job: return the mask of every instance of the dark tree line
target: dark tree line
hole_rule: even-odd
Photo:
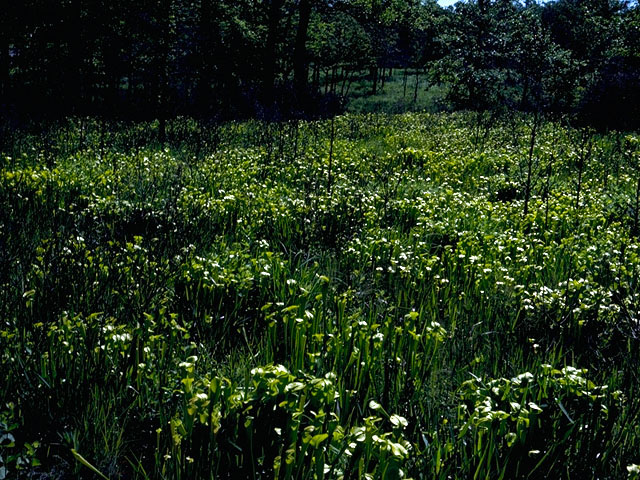
[[[378,92],[393,72],[428,74],[431,83],[441,83],[448,89],[447,107],[497,112],[504,110],[571,113],[598,125],[619,128],[635,128],[640,120],[640,7],[625,0],[558,0],[546,3],[506,0],[468,0],[446,10],[438,6],[435,0],[141,0],[134,2],[126,0],[29,0],[8,3],[0,20],[0,104],[4,118],[52,118],[70,115],[86,115],[133,119],[165,119],[181,114],[215,119],[255,116],[266,118],[320,114],[341,107],[355,79],[368,81],[372,95]]]
[[[637,4],[616,0],[561,0],[545,3],[527,2],[523,4],[506,0],[459,3],[454,14],[448,15],[440,39],[448,50],[435,65],[436,78],[449,84],[449,99],[455,107],[495,112],[506,109],[553,114],[572,114],[577,120],[605,128],[637,128],[640,124],[640,45],[638,41],[640,10]]]

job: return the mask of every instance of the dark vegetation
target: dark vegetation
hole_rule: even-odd
[[[458,3],[455,8],[443,9],[433,1],[401,0],[281,0],[255,1],[200,0],[90,1],[67,0],[55,3],[32,0],[7,5],[0,24],[0,105],[9,129],[38,120],[88,116],[124,120],[159,120],[162,134],[166,120],[181,115],[213,120],[261,117],[268,120],[329,115],[346,107],[354,91],[354,83],[366,76],[369,93],[374,96],[384,91],[390,78],[402,76],[404,98],[417,99],[417,89],[440,84],[446,93],[438,108],[537,111],[579,115],[583,122],[602,128],[625,129],[638,127],[640,97],[640,9],[637,4],[619,0],[562,0],[544,3],[482,0]]]
[[[47,2],[34,0],[6,5],[0,29],[0,478],[68,479],[315,478],[428,478],[445,479],[640,478],[640,136],[640,10],[636,2],[560,0],[548,3],[477,0],[443,9],[433,2],[395,1],[244,0]]]

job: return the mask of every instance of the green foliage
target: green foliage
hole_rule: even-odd
[[[0,410],[0,447],[2,447],[0,458],[0,479],[4,480],[33,470],[39,466],[40,462],[37,458],[37,451],[40,446],[40,442],[36,441],[31,443],[25,442],[19,449],[16,445],[16,440],[13,433],[20,428],[20,414],[16,410],[16,406],[12,402],[5,405],[6,409]]]
[[[551,474],[567,461],[568,453],[576,436],[574,430],[582,432],[590,430],[592,435],[606,438],[611,432],[601,430],[607,428],[609,411],[618,407],[621,401],[621,391],[609,392],[607,386],[597,386],[585,377],[587,371],[568,366],[558,370],[547,364],[542,364],[538,375],[526,372],[509,379],[502,378],[486,381],[476,378],[464,382],[461,387],[462,402],[460,416],[467,421],[460,431],[460,438],[471,435],[470,450],[467,454],[472,460],[476,476],[489,477],[492,471],[504,478],[528,478]]]
[[[407,424],[405,419],[397,415],[371,416],[363,419],[363,425],[347,429],[341,424],[339,413],[340,396],[335,386],[336,374],[327,374],[322,378],[305,375],[297,378],[281,365],[252,368],[248,385],[242,387],[236,386],[228,379],[217,377],[195,379],[194,374],[195,356],[181,364],[186,374],[183,380],[184,407],[170,422],[170,430],[173,443],[166,458],[177,458],[177,465],[185,465],[183,475],[193,476],[200,469],[198,476],[206,476],[207,471],[239,470],[254,475],[258,472],[280,478],[293,478],[311,471],[316,476],[340,477],[354,475],[361,477],[369,475],[374,478],[397,478],[402,476],[400,468],[409,455],[410,445],[402,436],[402,430]],[[375,411],[380,410],[381,406],[372,400],[369,407]],[[387,422],[389,430],[385,432],[381,427]]]
[[[478,134],[472,113],[338,116],[332,122],[228,123],[206,132],[196,120],[179,119],[166,125],[170,148],[154,144],[157,124],[111,125],[109,137],[101,138],[101,123],[78,119],[53,126],[45,141],[29,134],[0,157],[0,397],[1,474],[11,476],[170,478],[354,478],[539,478],[543,477],[620,478],[634,474],[639,446],[638,309],[640,279],[638,141],[634,134],[598,135],[541,119],[531,148],[531,117],[516,117]]]

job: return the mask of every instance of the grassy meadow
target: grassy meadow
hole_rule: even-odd
[[[349,112],[359,114],[383,113],[392,114],[411,112],[429,112],[433,113],[445,109],[446,87],[431,83],[425,70],[408,69],[394,69],[391,74],[385,71],[384,84],[380,81],[375,95],[372,94],[371,82],[367,75],[356,75],[349,86],[345,101],[346,107]]]
[[[205,124],[184,118],[167,123],[167,143],[157,144],[155,123],[110,124],[75,118],[42,131],[14,133],[0,158],[0,478],[171,479],[255,478],[294,479],[437,479],[638,478],[640,471],[640,136],[620,133],[602,134],[523,116],[493,124],[474,114],[350,114],[315,122]]]

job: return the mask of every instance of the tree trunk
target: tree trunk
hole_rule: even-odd
[[[330,70],[329,68],[328,68],[326,68],[324,72],[325,76],[324,81],[325,85],[324,86],[324,92],[326,95],[329,91]]]
[[[403,83],[403,98],[406,98],[407,85],[408,75],[408,68],[406,67],[404,68]]]
[[[163,11],[160,13],[162,21],[162,30],[160,55],[159,64],[159,91],[157,105],[158,110],[157,115],[159,122],[158,139],[161,144],[166,143],[166,124],[168,113],[168,72],[170,48],[169,38],[170,30],[170,20],[171,0],[162,0]]]
[[[277,64],[276,49],[278,41],[278,28],[282,14],[282,6],[285,0],[268,0],[267,34],[264,57],[265,61],[263,79],[264,102],[269,106],[273,106],[275,99],[274,95],[275,87],[275,81]]]
[[[320,69],[319,65],[315,62],[313,69],[313,75],[312,73],[313,79],[313,86],[314,90],[319,90],[320,88]]]
[[[9,95],[10,71],[9,40],[5,29],[0,34],[0,105],[1,105],[8,101]]]
[[[529,87],[529,76],[525,77],[525,82],[523,88],[523,90],[520,102],[520,109],[523,110],[525,109],[528,95]]]
[[[338,70],[338,66],[334,66],[332,70],[331,77],[331,82],[330,91],[331,93],[335,93],[336,89],[337,74]]]
[[[343,73],[342,78],[342,83],[340,91],[340,94],[341,98],[344,98],[346,94],[346,90],[345,90],[347,83],[351,76],[351,71],[347,70],[343,68],[342,73]]]
[[[376,96],[377,92],[377,88],[378,70],[377,66],[371,67],[370,74],[370,75],[372,79],[372,87],[371,94]]]
[[[133,71],[133,67],[129,64],[129,69],[127,87],[127,100],[130,104],[134,101],[135,95],[134,75]]]
[[[353,80],[356,71],[352,71],[348,73],[347,84],[346,82],[346,87],[342,96],[344,102],[344,99],[348,96]]]
[[[299,11],[299,19],[295,42],[293,57],[294,83],[294,87],[298,96],[301,97],[304,93],[307,87],[308,76],[306,48],[306,44],[311,11],[311,0],[300,0]]]
[[[87,50],[87,28],[89,28],[86,7],[83,3],[79,1],[77,15],[77,32],[78,38],[74,50],[75,62],[77,62],[77,93],[78,97],[76,107],[84,111],[88,111],[92,110],[94,106],[90,95],[86,92],[91,90],[91,86],[87,85],[91,81],[87,81],[86,71],[90,71],[87,67],[87,60],[89,56]],[[103,115],[108,105],[104,105],[105,99],[103,98],[100,107]]]
[[[211,60],[211,53],[213,50],[212,33],[214,28],[213,19],[216,13],[213,7],[212,0],[202,0],[200,10],[200,30],[199,53],[200,69],[198,81],[198,99],[202,106],[208,104],[212,93],[211,88],[211,83],[213,79],[213,70]]]
[[[12,1],[5,6],[4,14],[0,22],[0,106],[9,101],[10,80],[10,54],[9,50],[11,42],[11,30],[16,27],[17,19],[17,15],[14,15],[14,7]]]

